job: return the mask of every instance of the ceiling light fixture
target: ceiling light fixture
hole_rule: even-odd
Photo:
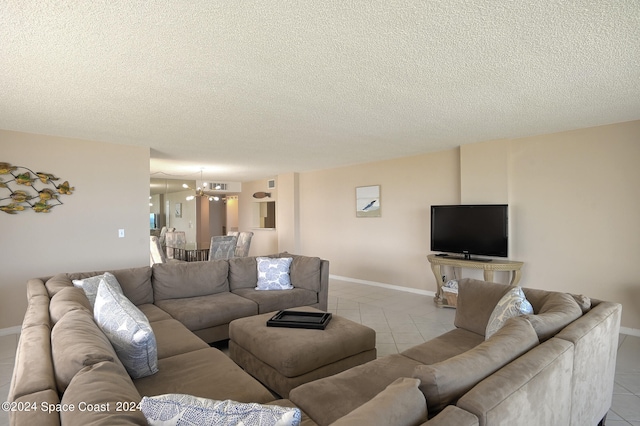
[[[221,197],[206,194],[205,191],[208,187],[208,183],[203,181],[203,169],[201,169],[201,177],[202,187],[197,186],[195,195],[186,196],[186,200],[189,201],[194,200],[196,196],[203,197],[207,197],[209,201],[219,201]],[[216,189],[221,189],[221,184],[216,185]],[[182,187],[189,188],[185,183]]]

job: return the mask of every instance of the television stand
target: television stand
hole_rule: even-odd
[[[512,272],[510,285],[515,286],[519,282],[521,275],[521,268],[524,262],[506,260],[486,259],[465,259],[460,257],[446,256],[441,256],[430,253],[427,258],[436,279],[437,287],[436,295],[434,301],[438,307],[456,307],[448,304],[443,296],[442,288],[445,284],[442,279],[441,266],[448,266],[483,270],[484,281],[493,282],[494,271],[508,271]]]

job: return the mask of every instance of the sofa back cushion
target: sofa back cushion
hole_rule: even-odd
[[[144,415],[136,408],[142,398],[131,379],[121,364],[105,361],[82,368],[75,376],[62,397],[61,403],[71,405],[77,409],[73,411],[61,411],[60,416],[61,424],[89,425],[114,425],[118,424],[135,425],[147,425]]]
[[[534,314],[525,316],[531,323],[538,334],[540,341],[545,341],[549,339],[559,332],[565,327],[582,316],[582,310],[572,295],[567,293],[551,292],[543,292],[542,290],[524,289],[525,294],[530,301],[534,308]]]
[[[430,365],[420,365],[415,367],[413,377],[421,380],[420,388],[426,398],[430,415],[434,415],[459,398],[485,378],[528,351],[539,343],[536,332],[528,321],[522,317],[513,317],[501,328],[487,340],[470,350],[447,360]]]
[[[203,296],[224,292],[229,292],[229,283],[228,278],[229,264],[227,260],[215,260],[213,261],[154,264],[152,270],[152,282],[154,298],[156,301]]]
[[[135,305],[139,305],[154,302],[153,290],[151,283],[152,269],[148,266],[142,267],[116,270],[111,272],[117,279],[125,296]]]
[[[321,271],[320,273],[321,259],[318,257],[296,256],[289,256],[294,258],[290,268],[290,276],[292,285],[297,288],[301,288],[318,292],[320,291],[320,285]],[[285,252],[284,257],[288,257]]]
[[[480,335],[484,336],[486,331],[487,325],[494,309],[497,304],[501,299],[511,288],[507,285],[466,278],[459,280],[458,286],[458,295],[455,319],[454,323],[456,327],[465,329]]]
[[[49,308],[50,317],[52,325],[55,325],[67,312],[75,310],[85,310],[86,312],[91,314],[93,310],[91,305],[83,289],[75,287],[68,287],[61,290],[51,298]]]
[[[419,389],[420,380],[409,378],[400,378],[389,385],[372,399],[336,421],[331,426],[351,426],[356,425],[379,426],[409,426],[421,424],[427,420],[427,406],[424,396]]]
[[[132,268],[109,271],[117,280],[125,296],[136,305],[154,302],[153,291],[151,284],[151,267],[145,265],[144,267]],[[50,297],[52,297],[59,291],[65,288],[73,285],[73,280],[82,280],[104,274],[107,271],[95,271],[91,272],[69,273],[60,273],[48,279],[45,284]]]
[[[75,310],[69,312],[62,317],[53,328],[51,335],[51,348],[56,381],[58,389],[63,394],[73,377],[83,368],[104,361],[117,361],[117,356],[110,342],[94,321],[92,314],[84,310]]]
[[[311,257],[298,255],[294,255],[284,252],[268,257],[292,258],[293,260],[290,266],[289,273],[291,284],[294,288],[301,288],[313,291],[317,293],[321,291],[321,259],[318,257]],[[237,290],[243,288],[255,288],[258,280],[257,273],[257,266],[256,257],[247,257],[243,258],[235,258],[229,259],[229,282],[231,291]]]
[[[257,266],[256,257],[238,257],[229,259],[229,285],[231,291],[238,290],[244,288],[248,288],[255,289],[257,282]]]

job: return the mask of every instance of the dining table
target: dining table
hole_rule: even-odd
[[[168,243],[167,247],[173,249],[174,259],[190,262],[199,261],[208,261],[210,246],[210,241],[205,242],[197,242],[175,243]]]

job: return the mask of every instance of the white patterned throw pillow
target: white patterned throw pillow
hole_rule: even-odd
[[[527,300],[521,287],[517,286],[508,291],[499,301],[493,311],[489,320],[485,333],[485,340],[490,338],[496,331],[500,329],[509,318],[522,315],[533,314],[533,308],[529,301]]]
[[[290,266],[292,262],[293,258],[280,258],[256,257],[258,280],[256,290],[284,290],[293,289],[290,278]]]
[[[219,401],[181,394],[167,394],[151,397],[143,397],[140,404],[140,408],[150,426],[197,425],[240,426],[298,426],[301,421],[301,413],[299,409],[269,405],[263,405],[255,403],[241,403],[229,400]]]
[[[121,287],[115,276],[108,272],[106,272],[103,274],[79,280],[72,280],[74,286],[82,289],[87,297],[89,301],[91,306],[94,307],[97,292],[100,281],[104,279],[106,283],[114,288],[121,293],[122,293]]]
[[[155,374],[158,370],[157,347],[155,336],[147,318],[129,299],[109,285],[103,279],[98,286],[94,309],[94,318],[113,346],[120,360],[131,377],[135,379]]]

